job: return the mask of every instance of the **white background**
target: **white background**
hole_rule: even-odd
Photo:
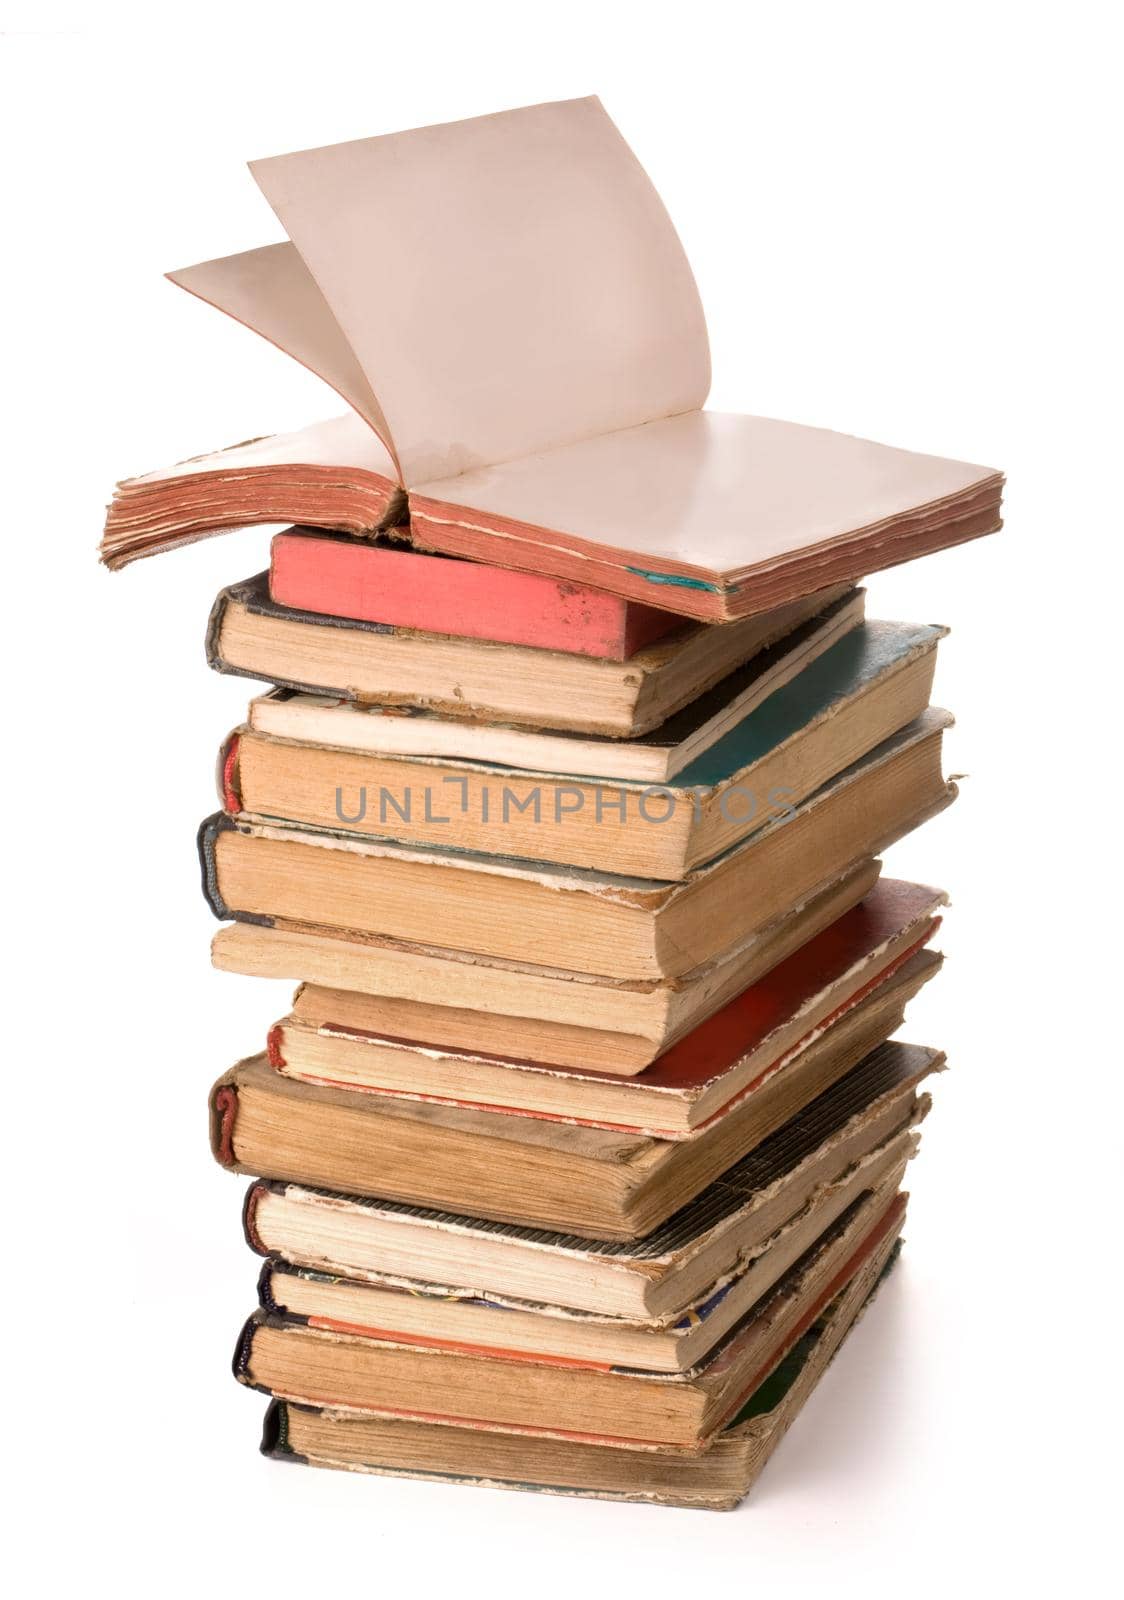
[[[1103,1485],[1116,1444],[1106,1412],[1119,1343],[1114,1173],[1120,1164],[1119,927],[1120,322],[1118,71],[1107,6],[476,4],[254,7],[4,8],[4,574],[5,726],[7,1333],[17,1338],[0,1378],[4,1457],[16,1470],[28,1594],[99,1578],[111,1592],[564,1595],[578,1592],[947,1595],[951,1586],[1102,1591],[1112,1520]],[[113,479],[338,410],[336,400],[291,362],[162,281],[163,270],[280,237],[243,161],[266,154],[587,92],[599,92],[666,199],[697,272],[713,336],[715,406],[778,415],[1003,467],[1010,476],[1003,534],[871,581],[870,614],[948,622],[937,695],[960,719],[948,742],[950,770],[969,774],[957,807],[892,853],[890,870],[948,887],[947,972],[915,1005],[906,1036],[946,1047],[950,1060],[915,1168],[906,1258],[743,1509],[726,1517],[396,1482],[278,1467],[255,1453],[262,1401],[233,1384],[227,1362],[257,1271],[239,1236],[240,1184],[211,1164],[204,1137],[206,1088],[284,1009],[289,987],[213,973],[192,835],[213,802],[213,754],[249,689],[205,670],[201,636],[213,592],[265,565],[268,534],[251,531],[107,575],[93,555]]]

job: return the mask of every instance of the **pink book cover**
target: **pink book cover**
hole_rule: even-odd
[[[452,558],[299,532],[275,535],[271,548],[270,593],[276,604],[315,613],[389,626],[622,661],[684,624],[681,617],[576,583]]]

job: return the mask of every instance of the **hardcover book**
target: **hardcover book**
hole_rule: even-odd
[[[404,1098],[645,1133],[661,1138],[685,1138],[731,1107],[740,1095],[757,1091],[770,1076],[928,942],[939,928],[942,891],[884,878],[863,902],[808,942],[635,1077],[597,1069],[575,1070],[459,1052],[380,1033],[364,1026],[379,1014],[363,997],[306,985],[297,997],[293,1013],[270,1029],[267,1054],[274,1071],[301,1081]]]
[[[864,624],[865,590],[851,590],[840,596],[815,602],[821,608],[766,646],[648,734],[627,739],[479,720],[475,708],[465,702],[462,716],[446,716],[425,709],[421,682],[414,681],[417,705],[380,704],[281,690],[252,701],[249,722],[257,732],[316,743],[316,726],[322,742],[362,754],[430,758],[447,756],[545,772],[637,780],[670,778],[718,744],[751,713]],[[493,665],[503,664],[504,652],[493,651]]]
[[[901,1026],[908,1002],[940,968],[940,957],[923,949],[890,974],[760,1086],[685,1140],[673,1140],[334,1089],[284,1078],[261,1056],[240,1063],[218,1080],[211,1093],[211,1139],[216,1160],[230,1170],[442,1209],[459,1209],[479,1216],[608,1238],[636,1238],[653,1230],[846,1073]]]
[[[216,916],[269,925],[321,927],[499,957],[635,981],[678,977],[731,951],[812,890],[876,852],[951,802],[956,790],[941,773],[941,739],[949,715],[931,709],[832,779],[789,815],[784,815],[676,883],[482,854],[387,842],[350,832],[235,819],[221,813],[203,823],[200,833],[203,888]]]
[[[532,1489],[551,1494],[715,1510],[731,1510],[745,1497],[895,1261],[902,1241],[897,1233],[880,1244],[811,1327],[800,1336],[707,1449],[694,1453],[665,1449],[636,1450],[569,1439],[546,1439],[513,1432],[448,1426],[277,1401],[271,1402],[265,1421],[261,1451],[274,1459],[393,1477],[411,1477],[493,1488]]]
[[[250,169],[290,240],[172,273],[173,281],[258,332],[318,374],[353,408],[350,416],[285,440],[265,441],[120,486],[108,517],[102,555],[111,566],[241,523],[291,521],[362,534],[409,519],[407,536],[419,547],[584,584],[687,616],[720,621],[770,609],[801,595],[997,529],[1002,478],[993,470],[784,422],[705,410],[711,362],[702,307],[682,245],[651,183],[595,97],[548,104],[253,162]]]
[[[346,1004],[362,1009],[363,1027],[386,1036],[427,1041],[432,1046],[575,1068],[635,1073],[863,899],[879,880],[881,862],[863,857],[720,957],[679,978],[638,981],[572,971],[329,929],[239,921],[220,928],[212,943],[212,960],[218,969],[254,976],[301,979],[314,989],[362,997]],[[306,1014],[315,1001],[304,999],[299,989],[293,1009]]]
[[[390,626],[299,611],[277,605],[269,596],[266,573],[223,590],[216,599],[207,628],[206,648],[210,665],[220,672],[264,680],[299,691],[323,693],[358,704],[432,712],[467,723],[484,719],[531,729],[584,734],[615,740],[632,739],[652,733],[762,650],[853,592],[836,586],[722,629],[693,625],[639,651],[625,663],[554,651],[415,632]],[[852,598],[849,617],[859,620],[862,602]]]
[[[370,1285],[417,1289],[434,1280],[473,1288],[484,1299],[546,1303],[646,1323],[665,1323],[680,1316],[710,1285],[760,1254],[771,1239],[821,1192],[839,1186],[856,1170],[911,1134],[929,1111],[929,1095],[917,1092],[930,1074],[944,1069],[944,1057],[935,1050],[894,1041],[880,1045],[662,1224],[636,1240],[600,1240],[377,1198],[366,1199],[279,1180],[257,1182],[246,1192],[244,1230],[251,1248],[275,1261]]]
[[[692,1368],[675,1372],[538,1361],[434,1348],[324,1329],[258,1311],[245,1326],[235,1354],[234,1371],[241,1382],[283,1398],[364,1413],[551,1436],[573,1437],[643,1449],[656,1444],[695,1452],[706,1447],[880,1245],[901,1229],[907,1199],[887,1184],[858,1198],[789,1270],[765,1301],[752,1307],[710,1354]]]
[[[856,1200],[885,1184],[898,1189],[919,1137],[906,1132],[877,1150],[834,1183],[824,1187],[752,1257],[707,1287],[675,1317],[643,1322],[538,1303],[486,1296],[456,1286],[427,1283],[405,1286],[375,1285],[309,1269],[268,1262],[259,1277],[259,1305],[265,1314],[325,1331],[387,1339],[400,1344],[594,1368],[632,1367],[650,1371],[685,1372],[704,1361],[722,1339]]]
[[[614,782],[431,756],[387,756],[342,749],[331,741],[332,727],[365,729],[372,718],[340,708],[319,718],[329,742],[312,744],[241,729],[232,734],[222,755],[222,796],[226,811],[255,821],[272,819],[396,840],[676,880],[790,811],[923,712],[929,700],[941,629],[892,623],[862,622],[835,642],[813,621],[728,678],[710,722],[724,721],[736,701],[733,726],[660,786],[624,778]],[[696,717],[681,716],[696,728],[707,725],[706,695]],[[663,725],[674,739],[678,717]],[[746,677],[757,684],[751,699]]]
[[[797,656],[792,647],[806,640],[826,650],[862,623],[864,591],[849,591],[845,616],[836,615],[828,633],[830,605],[751,657],[748,662],[645,735],[623,738],[441,714],[418,705],[382,704],[279,687],[250,701],[246,722],[253,732],[302,744],[322,744],[351,754],[413,758],[443,758],[575,777],[667,783],[726,736],[740,719],[783,684],[790,666],[795,672],[808,664],[802,648]]]
[[[418,631],[520,645],[621,662],[683,625],[674,614],[629,601],[592,587],[498,567],[421,553],[385,541],[363,542],[294,529],[273,537],[268,590],[274,602],[290,608]]]

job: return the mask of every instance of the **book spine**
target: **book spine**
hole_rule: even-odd
[[[234,1149],[234,1137],[238,1111],[238,1098],[237,1087],[229,1075],[224,1075],[212,1088],[209,1099],[209,1135],[212,1152],[219,1164],[237,1171],[238,1164]]]
[[[227,611],[232,603],[240,604],[253,614],[269,616],[284,616],[287,620],[341,628],[363,628],[369,631],[387,633],[394,629],[290,609],[282,610],[261,602],[268,598],[265,586],[269,575],[261,574],[258,578],[226,588],[217,595],[209,616],[205,636],[205,653],[208,667],[222,674],[261,681],[263,674],[260,669],[247,669],[229,661],[223,654],[222,637]],[[268,679],[277,686],[298,693],[329,696],[350,701],[356,699],[355,691],[345,686],[337,687],[274,676]]]
[[[198,830],[197,843],[201,875],[201,886],[204,897],[216,918],[220,920],[229,920],[233,915],[224,902],[219,888],[215,844],[219,833],[233,826],[230,820],[224,813],[217,813],[203,820]]]
[[[242,1213],[242,1224],[244,1237],[247,1244],[257,1255],[268,1256],[269,1252],[257,1231],[256,1222],[257,1209],[264,1195],[269,1192],[275,1192],[274,1186],[263,1180],[256,1180],[248,1189],[244,1198]]]
[[[292,1449],[289,1436],[289,1402],[274,1399],[270,1400],[263,1421],[263,1428],[260,1450],[263,1455],[271,1459],[306,1464],[308,1459]]]
[[[257,1286],[259,1307],[262,1313],[273,1322],[284,1322],[291,1325],[312,1326],[310,1316],[289,1309],[285,1304],[278,1301],[276,1295],[279,1282],[286,1276],[297,1276],[293,1273],[287,1274],[276,1260],[266,1259],[259,1274]],[[281,1293],[285,1292],[281,1284]]]
[[[274,1290],[275,1264],[272,1260],[267,1259],[263,1264],[259,1274],[257,1286],[259,1307],[267,1314],[279,1316],[289,1316],[287,1308],[276,1301]]]
[[[252,1360],[254,1336],[262,1318],[261,1312],[254,1312],[245,1322],[238,1337],[232,1359],[232,1372],[237,1380],[249,1387],[257,1387],[250,1373],[250,1365]]]
[[[275,919],[265,914],[235,910],[227,905],[221,891],[217,861],[216,844],[221,834],[235,829],[235,821],[225,812],[217,812],[205,819],[198,830],[197,841],[203,895],[214,915],[219,921],[236,920],[264,927],[272,927]]]
[[[243,809],[239,790],[238,757],[243,729],[236,729],[230,733],[220,747],[216,767],[216,786],[223,809],[228,815],[235,816]]]
[[[221,673],[236,672],[224,660],[221,654],[220,643],[224,621],[230,598],[230,589],[223,589],[218,594],[209,613],[205,635],[204,648],[208,666]]]

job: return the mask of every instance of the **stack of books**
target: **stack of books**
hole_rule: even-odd
[[[266,1453],[357,1470],[721,1509],[740,1501],[896,1257],[907,1204],[901,1188],[942,1053],[893,1040],[909,1000],[936,974],[943,891],[883,875],[881,853],[955,798],[940,757],[949,715],[929,704],[941,626],[870,619],[861,576],[999,527],[999,473],[791,424],[703,411],[710,366],[691,270],[656,194],[597,101],[582,99],[264,161],[252,170],[293,240],[172,275],[324,376],[352,405],[352,415],[120,484],[102,543],[109,566],[254,521],[296,523],[273,539],[270,571],[222,591],[207,627],[211,666],[267,684],[222,750],[220,809],[200,830],[204,891],[218,919],[216,966],[299,983],[289,1014],[211,1090],[212,1150],[224,1168],[253,1176],[243,1212],[247,1242],[263,1257],[257,1309],[237,1341],[236,1377],[268,1396]]]

